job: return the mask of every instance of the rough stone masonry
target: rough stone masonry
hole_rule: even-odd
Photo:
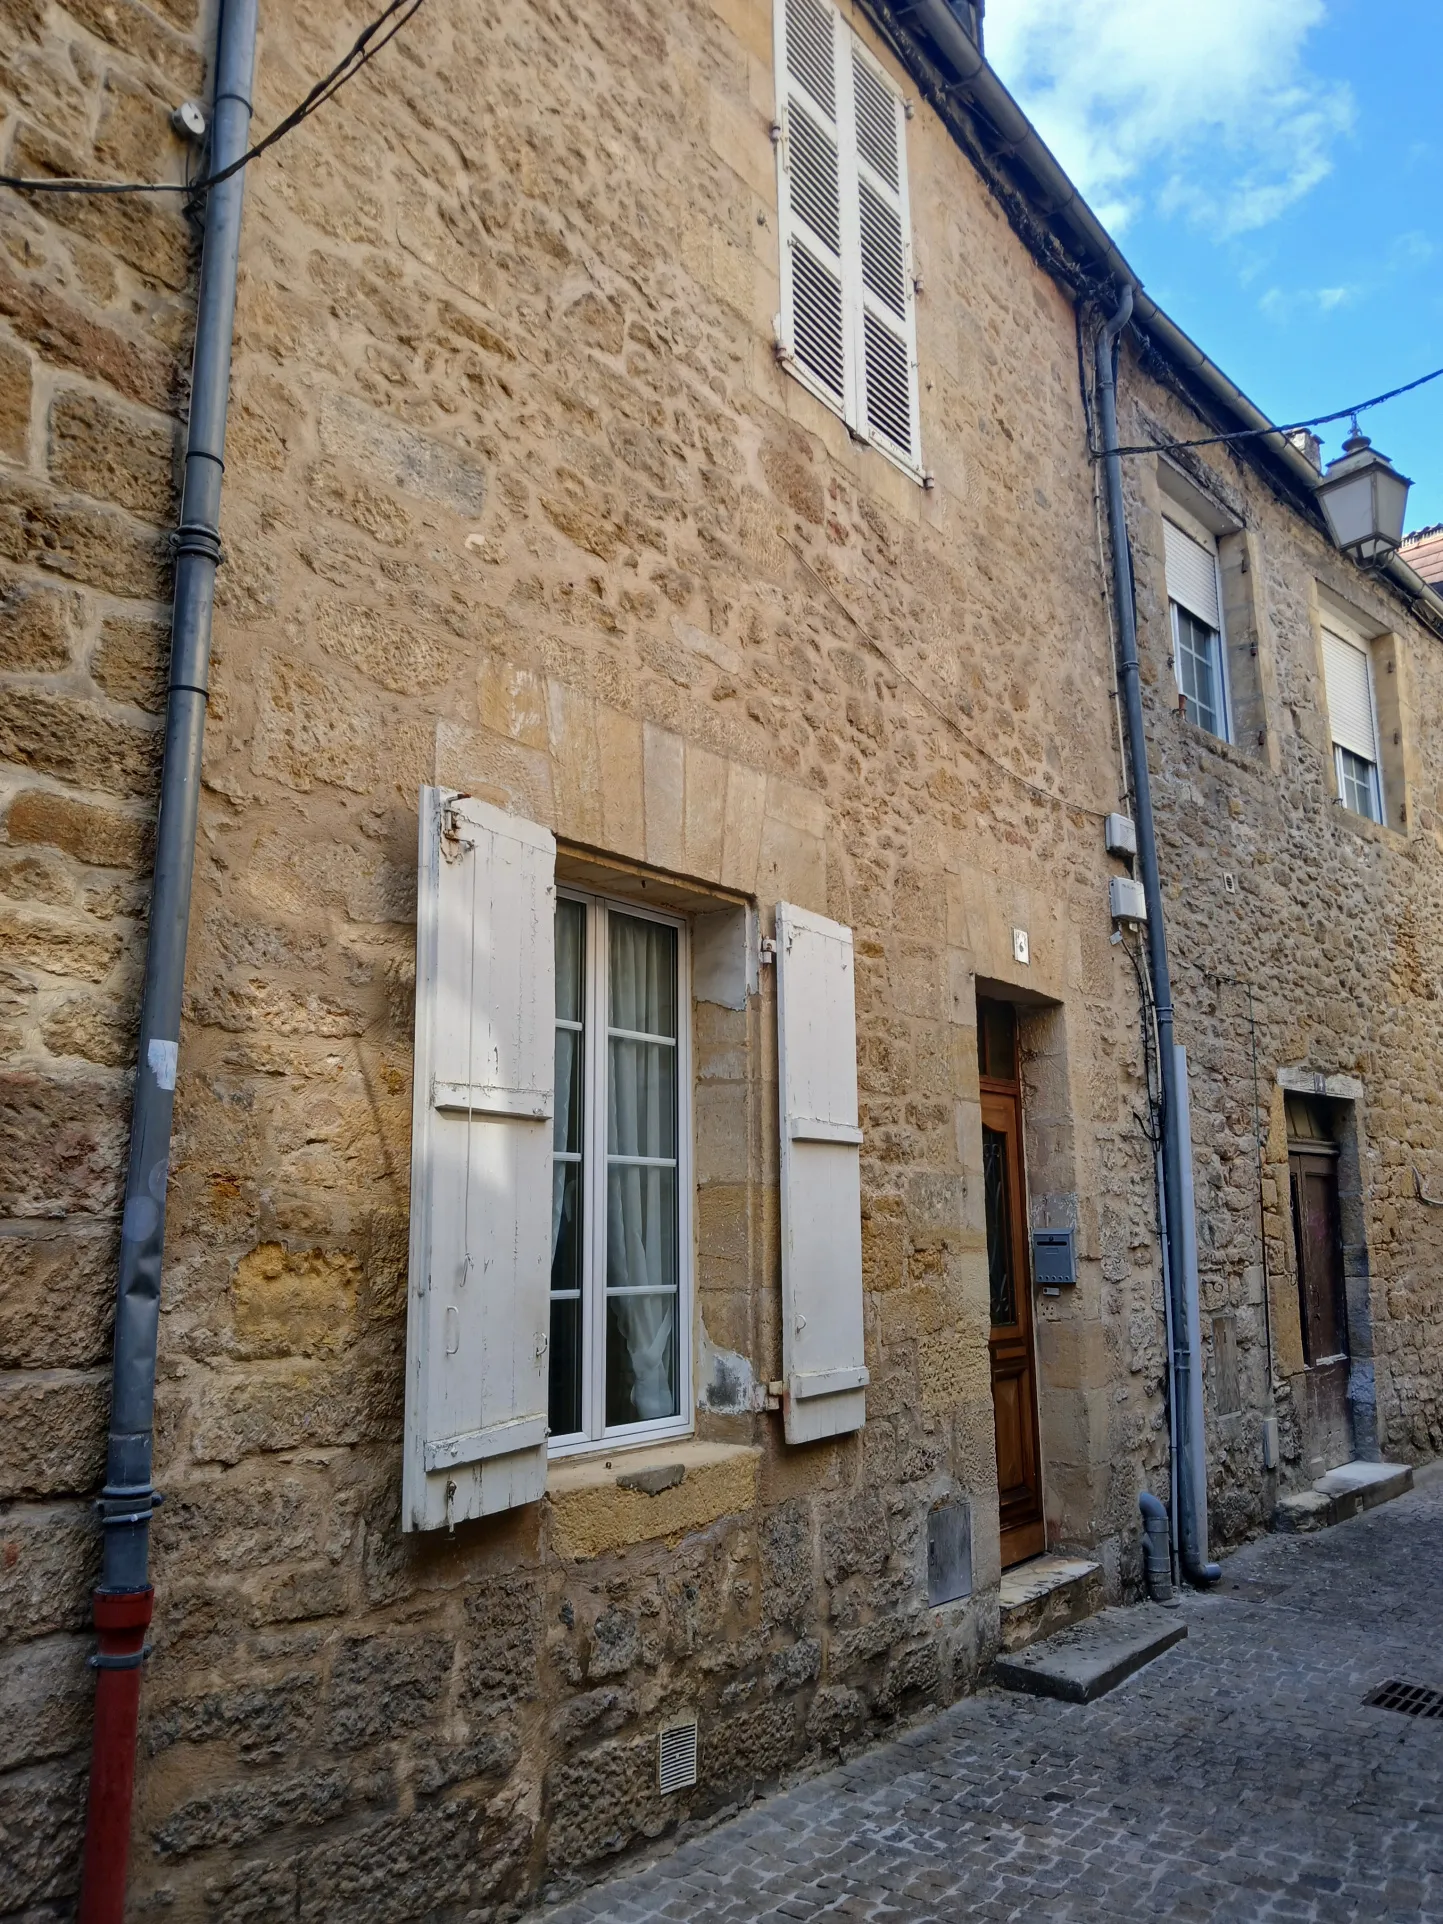
[[[591,0],[584,8],[431,0],[364,79],[256,166],[248,185],[224,509],[225,539],[172,1166],[157,1420],[156,1629],[144,1690],[131,1912],[189,1920],[498,1918],[654,1837],[968,1691],[997,1643],[1000,1562],[976,1028],[977,985],[1019,1006],[1031,1221],[1076,1229],[1079,1286],[1037,1303],[1037,1380],[1047,1542],[1098,1559],[1114,1600],[1138,1587],[1137,1490],[1168,1483],[1162,1303],[1138,980],[1109,923],[1102,817],[1123,805],[1108,607],[1071,293],[857,7],[845,14],[916,109],[907,126],[926,489],[866,447],[779,366],[773,18],[761,0]],[[606,1454],[555,1469],[544,1503],[419,1540],[399,1531],[419,788],[457,786],[552,829],[573,877],[601,858],[689,905],[797,903],[848,924],[856,941],[868,1423],[852,1437],[791,1450],[756,1393],[780,1373],[776,1012],[769,972],[743,1010],[693,1003],[695,1437],[661,1453],[682,1481],[625,1489]],[[168,549],[191,327],[197,234],[160,201],[6,198],[0,213],[0,1463],[0,1915],[55,1920],[73,1912],[88,1752],[87,1622],[106,1417],[109,1319],[166,668]],[[1280,1490],[1310,1481],[1282,1072],[1350,1103],[1348,1256],[1355,1359],[1372,1364],[1376,1447],[1414,1459],[1439,1447],[1438,1228],[1412,1181],[1443,1194],[1436,1085],[1440,645],[1393,594],[1346,564],[1261,469],[1214,451],[1179,470],[1229,524],[1223,580],[1241,734],[1229,747],[1177,716],[1155,461],[1132,464],[1130,509],[1182,1039],[1191,1051],[1214,1535],[1233,1541],[1264,1524]],[[0,146],[7,170],[181,178],[170,108],[203,90],[214,19],[187,0],[11,0],[0,20]],[[1320,592],[1360,611],[1393,667],[1379,694],[1394,827],[1365,825],[1336,802],[1318,653]],[[366,9],[262,7],[256,126],[273,125],[363,25]],[[1128,352],[1123,433],[1143,441],[1209,431],[1175,369]],[[925,1602],[926,1517],[956,1499],[971,1506],[973,1593],[938,1610]],[[701,1719],[697,1788],[658,1795],[657,1729],[684,1711]],[[1282,1419],[1281,1469],[1263,1470],[1261,1418]]]

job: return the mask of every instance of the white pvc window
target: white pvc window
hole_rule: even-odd
[[[779,354],[788,371],[844,419],[854,435],[921,480],[914,277],[905,148],[905,107],[891,80],[827,0],[775,0],[781,307],[777,320]]]
[[[1345,636],[1325,626],[1322,635],[1327,699],[1339,797],[1351,811],[1380,824],[1384,816],[1379,766],[1378,734],[1371,666],[1371,651],[1360,637]]]
[[[1215,542],[1205,543],[1166,518],[1164,524],[1167,585],[1173,634],[1175,677],[1188,719],[1223,740],[1231,738],[1217,549]]]
[[[688,929],[682,921],[600,898],[567,892],[556,901],[556,999],[549,1373],[550,1450],[554,1454],[603,1441],[640,1441],[685,1431],[691,1425],[691,1209]]]

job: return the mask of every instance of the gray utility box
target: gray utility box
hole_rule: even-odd
[[[929,1604],[934,1607],[970,1596],[972,1589],[972,1563],[970,1506],[964,1501],[953,1500],[936,1504],[929,1514],[927,1540],[927,1583]]]
[[[1077,1278],[1074,1229],[1034,1229],[1032,1240],[1034,1281],[1039,1286],[1052,1289],[1077,1283]]]

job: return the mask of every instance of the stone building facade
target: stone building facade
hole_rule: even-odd
[[[943,120],[872,15],[845,9],[867,59],[904,101],[921,465],[890,460],[782,363],[775,19],[764,0],[505,8],[432,0],[363,80],[250,171],[243,242],[216,639],[171,1179],[157,1418],[156,1622],[143,1702],[131,1912],[197,1919],[493,1917],[974,1685],[997,1643],[1003,1543],[994,1394],[980,1007],[1014,1011],[1028,1224],[1074,1232],[1077,1284],[1032,1292],[1039,1546],[1089,1554],[1109,1597],[1136,1594],[1138,1489],[1167,1490],[1165,1362],[1145,1030],[1132,937],[1114,941],[1103,818],[1126,807],[1100,513],[1077,350],[1089,279]],[[1287,1092],[1312,1093],[1339,1131],[1357,1448],[1420,1457],[1438,1448],[1436,1143],[1426,1093],[1440,1051],[1429,935],[1438,915],[1437,637],[1326,544],[1311,507],[1257,456],[1134,460],[1130,512],[1182,1036],[1190,1052],[1215,1536],[1243,1537],[1314,1471],[1288,1191]],[[87,1609],[107,1408],[109,1319],[165,680],[167,564],[197,247],[186,215],[152,203],[7,196],[0,259],[0,879],[3,889],[0,1303],[3,1916],[72,1912],[88,1752]],[[558,888],[682,930],[690,1241],[682,1421],[662,1441],[557,1454],[540,1499],[440,1530],[403,1530],[420,795],[458,791],[553,838]],[[776,973],[778,904],[852,931],[866,1423],[825,1441],[786,1441]],[[189,0],[21,0],[0,24],[7,169],[182,177],[169,108],[202,88],[214,21]],[[1217,537],[1235,726],[1224,743],[1178,712],[1159,493]],[[1388,827],[1339,804],[1321,681],[1323,615],[1353,609],[1375,658]],[[256,124],[272,125],[357,28],[263,5]],[[1121,377],[1128,440],[1192,439],[1215,425],[1179,371],[1134,343]],[[657,1732],[697,1714],[697,1787],[658,1792]],[[941,1513],[971,1546],[950,1601],[929,1602],[928,1543]],[[705,965],[706,930],[740,931],[741,967]],[[1262,1422],[1277,1416],[1278,1467],[1264,1469]]]

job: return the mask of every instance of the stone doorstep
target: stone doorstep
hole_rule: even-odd
[[[1329,1528],[1410,1490],[1415,1482],[1411,1465],[1356,1461],[1335,1468],[1316,1481],[1311,1489],[1280,1496],[1269,1525],[1274,1532],[1300,1534]]]
[[[994,1678],[1006,1688],[1083,1704],[1095,1700],[1187,1636],[1189,1627],[1175,1612],[1149,1603],[1103,1609],[1084,1623],[1067,1628],[1024,1652],[1000,1654],[993,1666]]]
[[[1042,1555],[1003,1572],[999,1593],[1003,1652],[1012,1653],[1095,1614],[1103,1603],[1103,1580],[1100,1565],[1085,1559],[1058,1555]]]

